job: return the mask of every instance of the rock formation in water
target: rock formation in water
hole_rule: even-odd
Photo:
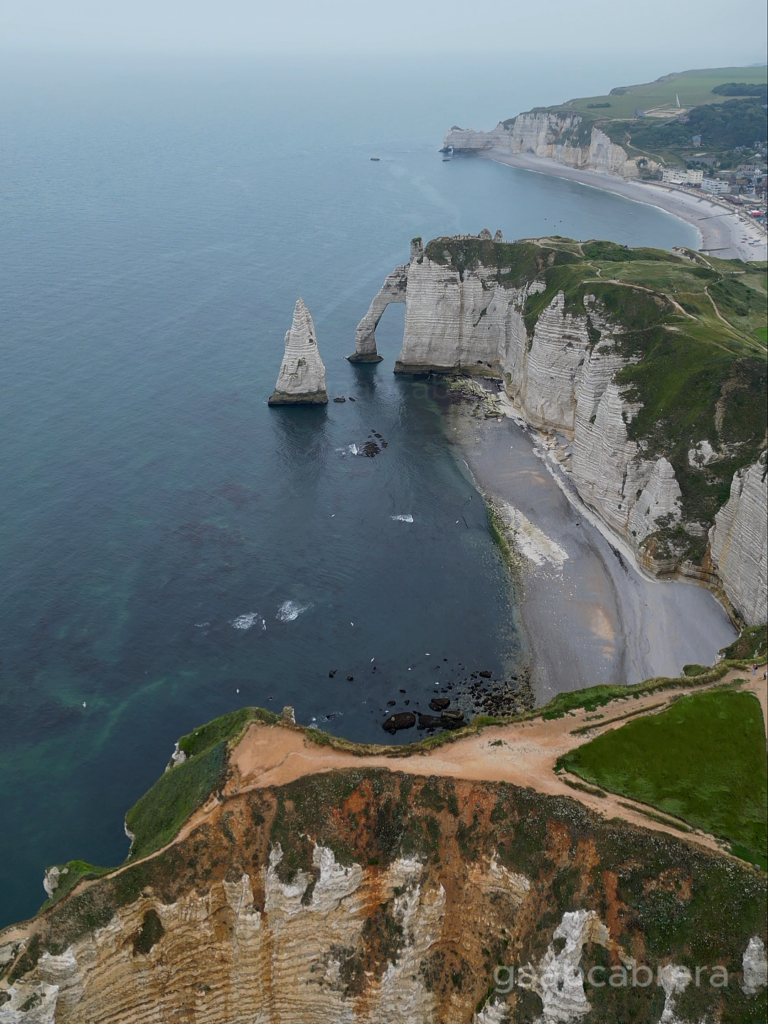
[[[382,357],[378,354],[375,336],[375,331],[386,307],[391,303],[404,303],[406,299],[406,289],[410,264],[423,256],[422,238],[414,238],[411,242],[411,253],[409,263],[397,267],[387,277],[384,283],[372,302],[367,313],[356,329],[356,350],[349,358],[350,362],[373,363],[381,361]]]
[[[576,168],[586,168],[618,174],[625,178],[638,178],[644,172],[657,171],[659,164],[643,156],[630,158],[623,147],[614,143],[600,126],[592,125],[585,134],[583,116],[571,111],[554,112],[542,111],[523,113],[514,118],[500,122],[492,131],[483,132],[453,127],[445,134],[443,146],[456,152],[494,152],[511,155],[528,153]]]
[[[577,801],[498,783],[414,775],[368,767],[322,772],[281,785],[263,786],[248,773],[248,753],[238,756],[238,745],[259,750],[295,736],[295,725],[235,724],[234,748],[211,774],[209,761],[221,743],[171,769],[159,783],[165,791],[181,778],[185,799],[207,771],[214,793],[198,792],[199,807],[184,829],[163,848],[100,877],[86,877],[51,902],[32,921],[0,932],[0,1024],[477,1024],[658,1022],[759,1020],[765,1006],[765,883],[752,868],[667,834],[603,818]],[[726,963],[730,976],[728,989],[707,984],[713,964]],[[694,985],[689,965],[708,964],[704,988]],[[641,985],[629,982],[642,964]]]
[[[687,316],[673,297],[636,282],[613,279],[611,267],[647,258],[654,267],[668,260],[670,274],[717,276],[676,255],[650,250],[633,251],[606,243],[572,243],[565,240],[526,241],[510,244],[491,241],[488,235],[435,239],[424,249],[413,247],[408,265],[398,268],[394,301],[406,303],[404,339],[395,370],[410,373],[462,373],[503,379],[507,395],[531,426],[560,434],[569,451],[564,463],[581,498],[632,547],[647,570],[697,579],[724,593],[747,624],[765,621],[766,555],[765,469],[753,464],[765,446],[765,366],[758,358],[732,358],[732,363],[710,362],[717,390],[699,410],[701,377],[691,371],[670,402],[698,402],[673,433],[647,381],[660,391],[669,349],[673,373],[679,373],[676,360],[721,359],[722,350],[693,338],[680,355],[675,353]],[[375,353],[374,328],[388,300],[384,288],[358,329],[357,341]],[[723,485],[728,486],[736,468],[731,499],[715,520]],[[712,527],[710,562],[706,536]],[[605,270],[593,264],[605,256]]]
[[[300,297],[296,302],[291,329],[285,335],[285,350],[275,390],[268,400],[270,405],[303,404],[327,404],[328,400],[326,389],[325,368],[319,353],[316,334],[312,317],[303,301]]]

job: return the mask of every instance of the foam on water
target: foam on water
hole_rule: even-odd
[[[414,523],[413,514],[399,514],[397,515],[392,515],[391,518],[392,520],[410,523]]]
[[[312,604],[304,605],[300,605],[293,601],[287,600],[280,605],[276,617],[277,620],[283,622],[290,622],[295,620],[301,614],[310,608]]]
[[[231,624],[234,628],[242,630],[247,630],[260,623],[262,631],[266,629],[266,622],[258,612],[251,612],[239,616],[232,620]]]

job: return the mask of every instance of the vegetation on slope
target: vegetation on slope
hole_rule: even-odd
[[[276,715],[262,709],[247,707],[218,718],[185,736],[179,742],[179,749],[186,754],[187,760],[168,769],[153,786],[126,814],[126,826],[133,837],[130,859],[135,860],[151,854],[173,840],[182,826],[197,808],[204,804],[211,794],[223,786],[227,764],[227,751],[238,739],[251,721],[260,721],[272,724],[277,721]]]
[[[115,869],[96,866],[81,860],[73,860],[61,865],[57,865],[59,872],[58,883],[52,895],[43,905],[41,909],[45,909],[64,897],[70,891],[82,880],[91,880],[101,877]]]
[[[602,788],[642,801],[731,842],[737,855],[760,863],[765,870],[768,853],[767,827],[768,781],[766,770],[765,726],[760,704],[751,693],[717,690],[681,697],[670,709],[634,720],[617,729],[609,731],[560,758],[558,768],[565,769]]]
[[[596,109],[595,104],[610,103],[610,116],[614,118],[632,118],[637,107],[644,110],[660,108],[675,108],[678,96],[682,107],[687,108],[719,102],[733,94],[719,91],[723,86],[733,83],[743,83],[750,87],[764,88],[766,80],[766,66],[759,67],[706,69],[666,75],[650,83],[615,88],[608,95],[573,99],[564,104],[564,108],[586,114],[590,111]]]
[[[767,84],[765,67],[749,68],[712,69],[668,75],[652,83],[615,88],[608,96],[579,98],[554,107],[533,109],[568,116],[577,113],[582,120],[565,134],[571,146],[588,147],[595,125],[626,151],[630,157],[644,157],[672,165],[695,165],[703,155],[719,158],[722,167],[732,167],[754,157],[756,142],[764,146],[766,139],[765,101]],[[648,117],[637,117],[637,111],[651,111]],[[694,146],[693,136],[701,136]],[[503,123],[509,125],[516,119],[512,118]]]
[[[721,652],[726,659],[742,659],[748,662],[752,660],[765,660],[768,649],[768,628],[765,624],[745,628],[738,638],[729,646],[725,648]]]
[[[539,316],[562,291],[567,312],[586,316],[592,345],[600,345],[600,334],[592,323],[584,296],[593,296],[619,333],[618,347],[629,363],[617,376],[627,400],[640,406],[627,431],[649,458],[663,454],[672,463],[681,492],[684,521],[700,525],[689,533],[682,526],[658,531],[645,542],[656,558],[701,561],[706,549],[706,534],[718,509],[727,501],[734,472],[755,462],[765,446],[767,387],[765,326],[767,297],[765,264],[720,260],[691,252],[683,255],[647,248],[632,249],[606,241],[577,242],[561,238],[498,244],[489,240],[438,238],[426,245],[428,259],[463,273],[481,266],[501,285],[518,289],[535,279],[544,283],[544,290],[529,296],[522,312],[530,344]],[[689,451],[706,440],[719,455],[709,465],[691,466]]]
[[[723,1022],[756,1022],[765,1018],[765,993],[750,999],[740,989],[741,957],[751,935],[765,936],[765,877],[668,835],[637,828],[615,819],[608,822],[575,801],[496,783],[417,777],[369,769],[328,772],[230,798],[221,815],[158,856],[80,890],[39,918],[36,935],[12,968],[15,980],[27,974],[44,952],[60,953],[150,890],[158,904],[170,905],[189,893],[205,894],[217,883],[243,876],[262,877],[270,852],[279,842],[284,854],[277,871],[284,880],[304,872],[302,903],[310,904],[319,873],[313,862],[314,843],[330,848],[342,863],[356,862],[379,877],[398,856],[418,857],[423,865],[421,892],[446,891],[445,921],[416,969],[440,1007],[475,1006],[484,998],[495,965],[539,963],[566,911],[592,910],[609,923],[613,939],[653,968],[670,961],[686,966],[723,964],[736,980],[725,990],[691,986],[675,1007],[683,1019],[702,1019],[708,1012]],[[395,902],[403,894],[396,888],[367,905],[360,940],[343,951],[339,982],[347,999],[357,999],[401,957],[402,928]],[[589,990],[593,1024],[659,1019],[665,995],[659,986],[611,988]],[[484,877],[491,858],[500,867],[532,882],[525,914],[495,891],[482,893],[468,867],[476,863]],[[177,953],[167,941],[158,915],[149,909],[138,932],[124,936],[133,955],[144,955],[156,945],[170,968]],[[602,947],[589,943],[580,962],[584,970],[607,963]],[[541,1016],[539,997],[522,993],[517,1008],[525,1019]],[[228,947],[229,930],[223,927],[216,932],[216,949],[205,946],[206,956]],[[254,883],[255,909],[264,912],[265,890]],[[455,942],[469,911],[475,913],[474,926]]]
[[[701,135],[701,148],[709,153],[720,153],[733,150],[738,146],[752,147],[753,141],[766,142],[766,119],[761,100],[749,98],[727,100],[721,104],[708,104],[695,107],[689,113],[687,122],[682,122],[675,118],[666,122],[654,123],[647,119],[639,125],[633,124],[630,130],[631,144],[635,149],[658,153],[677,149],[690,151],[692,135]]]

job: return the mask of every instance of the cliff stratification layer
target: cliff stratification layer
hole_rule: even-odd
[[[617,174],[625,178],[638,178],[644,173],[652,173],[660,167],[657,162],[642,156],[630,158],[623,147],[613,142],[603,129],[586,121],[582,116],[571,111],[556,112],[543,111],[523,113],[514,118],[500,122],[492,131],[484,132],[453,127],[445,134],[443,148],[457,152],[498,152],[510,155],[528,153],[576,168],[585,168]]]
[[[765,468],[759,461],[766,444],[766,350],[755,333],[756,313],[765,303],[757,271],[754,284],[740,264],[711,260],[705,267],[682,254],[631,249],[602,242],[575,243],[565,239],[528,240],[509,244],[493,240],[487,231],[476,237],[436,238],[424,250],[415,239],[408,264],[396,269],[396,299],[406,303],[405,332],[396,370],[409,373],[463,373],[502,379],[508,397],[531,425],[560,436],[566,468],[581,498],[634,550],[642,565],[656,574],[678,574],[704,582],[725,595],[746,623],[765,622],[766,536]],[[358,330],[358,343],[368,359],[375,350],[374,330],[391,289],[390,278]],[[732,498],[720,511],[733,482]]]
[[[291,329],[285,335],[285,349],[275,389],[268,401],[270,405],[301,404],[327,404],[328,400],[326,391],[325,368],[319,353],[315,328],[311,315],[300,297],[296,302]]]
[[[309,776],[288,785],[221,794],[200,824],[159,854],[104,878],[81,885],[33,922],[23,939],[6,936],[0,945],[10,976],[0,990],[0,1023],[7,1024],[354,1024],[494,1024],[535,1020],[549,1024],[703,1020],[706,1012],[723,1021],[757,1020],[764,1009],[764,885],[757,873],[665,835],[602,820],[576,802],[499,784],[423,777],[360,769]],[[729,989],[695,986],[689,964],[721,964],[732,975]],[[613,971],[630,979],[642,964],[655,983],[641,987],[586,986],[579,969],[599,981]],[[502,967],[527,968],[531,986],[511,986]]]

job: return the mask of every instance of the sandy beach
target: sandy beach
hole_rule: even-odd
[[[589,169],[576,169],[545,158],[540,158],[528,153],[512,155],[500,149],[493,149],[479,154],[485,158],[523,170],[551,175],[578,182],[586,186],[613,192],[631,200],[655,206],[693,225],[700,234],[700,251],[720,258],[762,261],[768,259],[768,234],[745,213],[741,213],[727,203],[709,196],[653,182],[626,180],[616,175]]]
[[[467,414],[466,404],[451,406],[446,414],[446,431],[486,499],[516,513],[520,526],[517,576],[521,599],[520,610],[529,650],[533,686],[537,704],[548,702],[556,693],[603,683],[633,684],[654,676],[677,676],[688,663],[712,664],[720,649],[733,641],[737,634],[721,605],[708,590],[689,583],[656,580],[639,571],[630,552],[581,502],[567,477],[549,457],[540,435],[509,416],[488,419]]]

